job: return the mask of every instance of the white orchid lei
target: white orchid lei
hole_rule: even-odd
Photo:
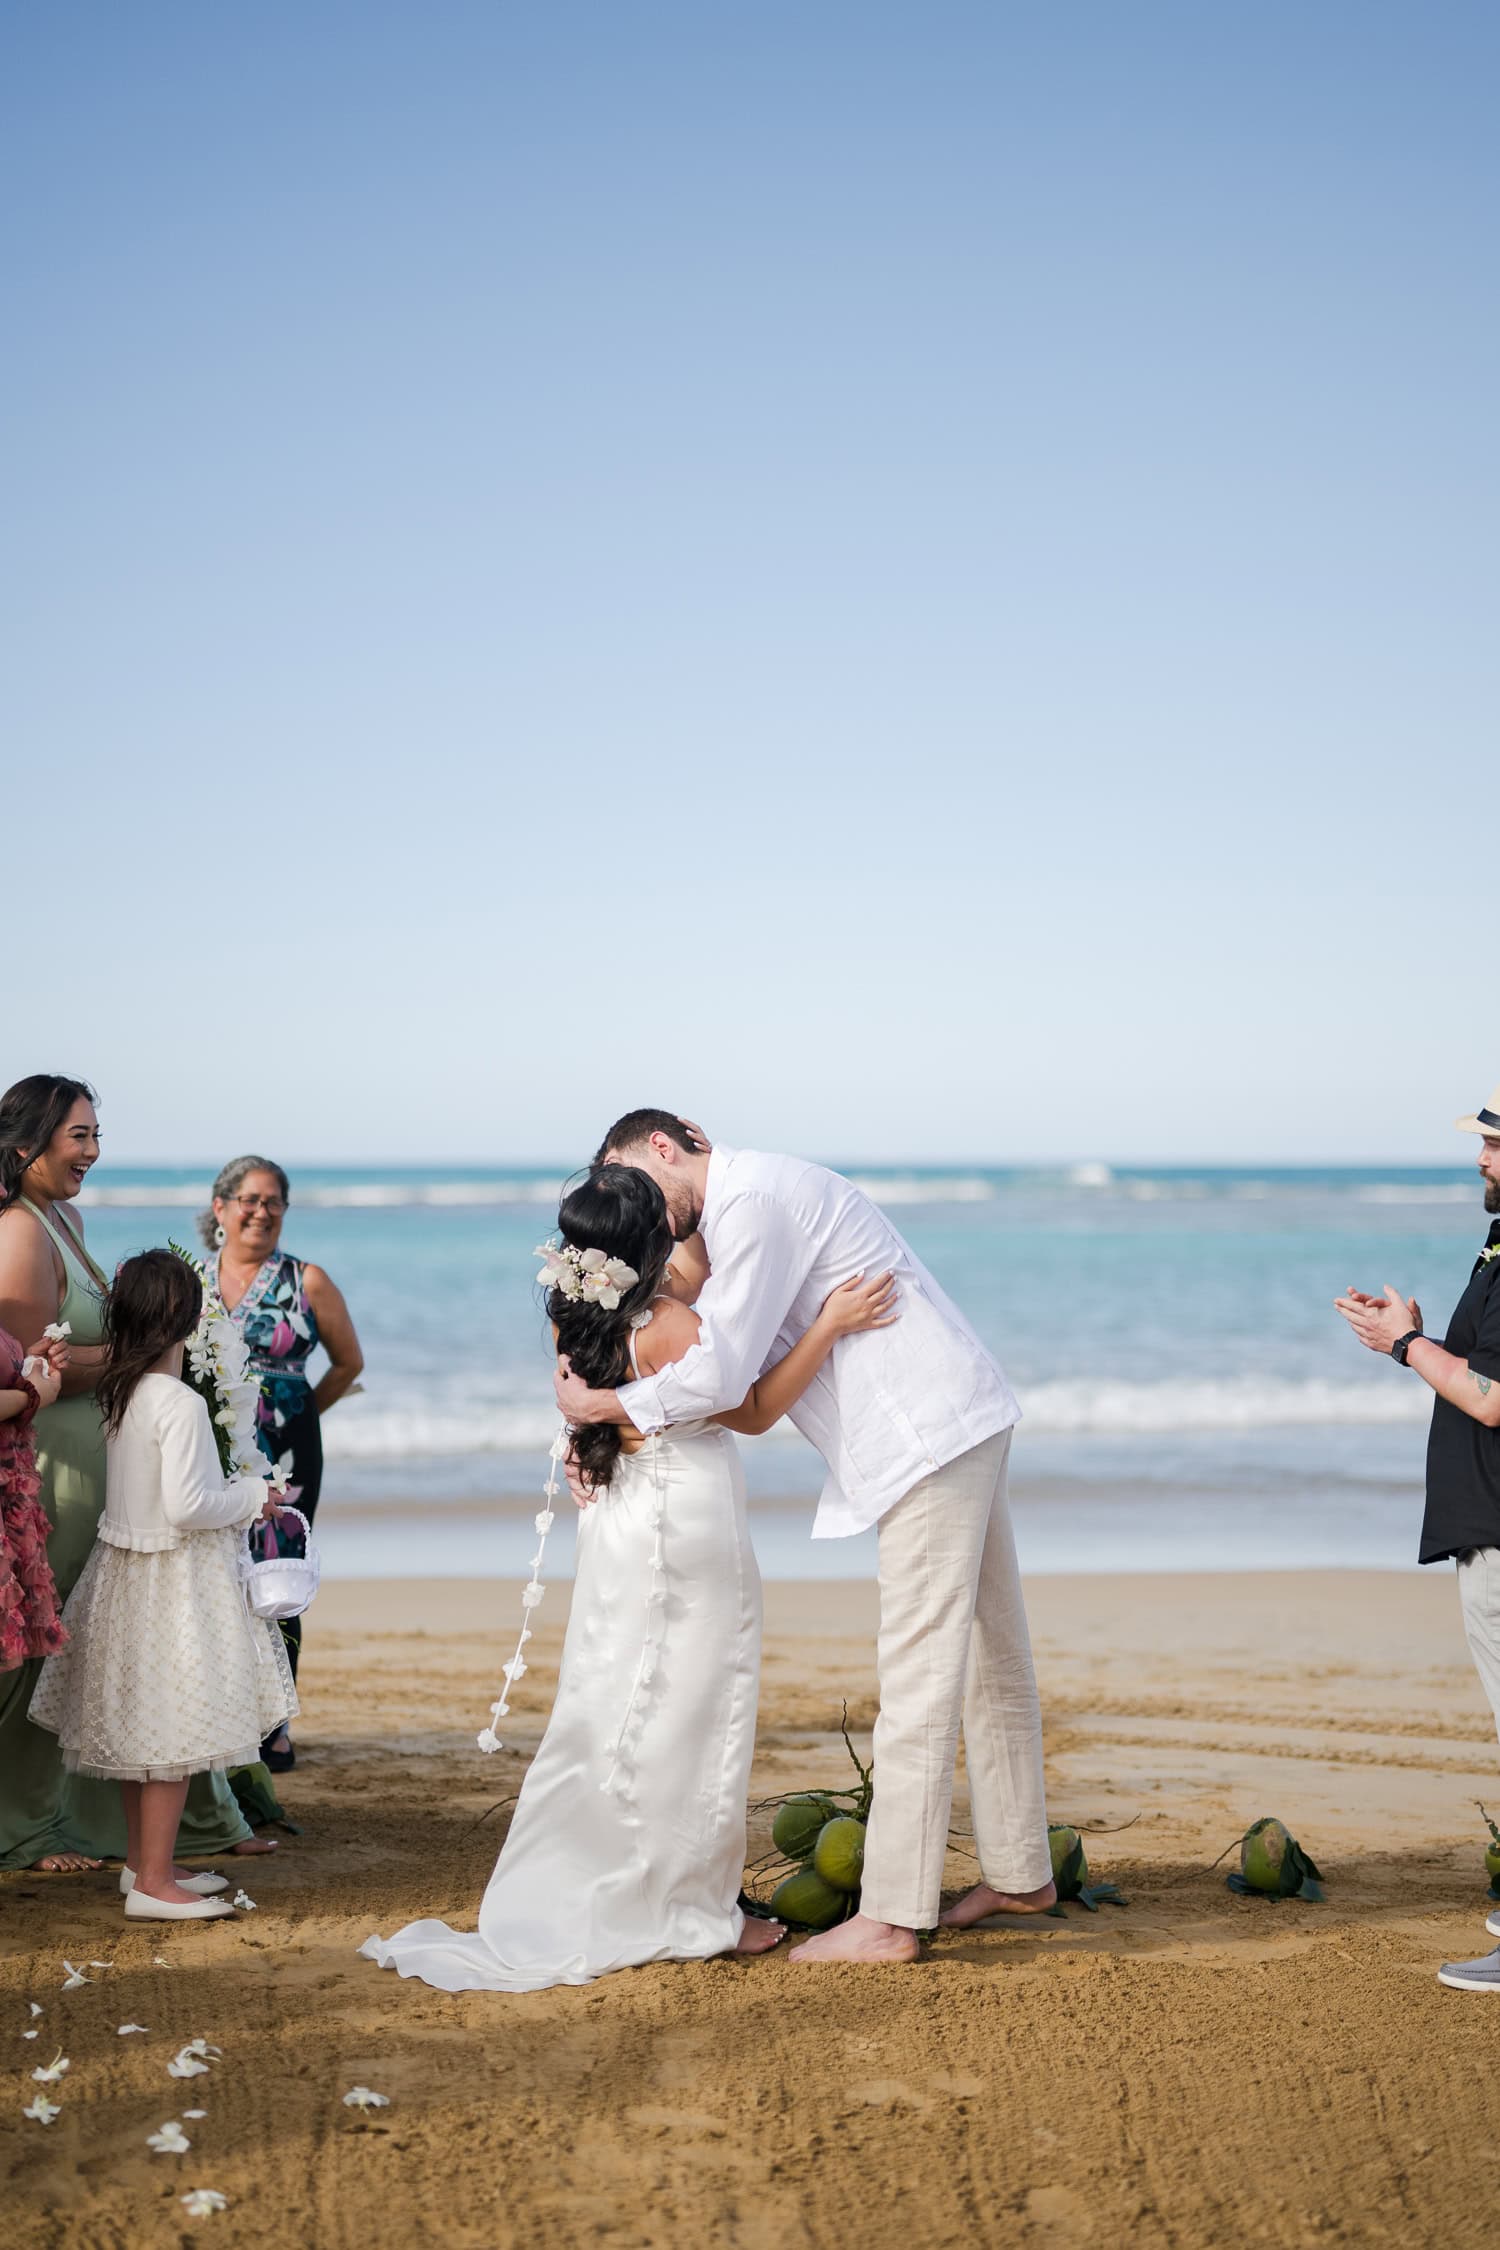
[[[612,1311],[618,1309],[623,1293],[636,1283],[640,1276],[621,1259],[609,1256],[597,1248],[581,1249],[570,1243],[559,1249],[549,1245],[538,1245],[534,1254],[545,1261],[537,1278],[547,1289],[557,1289],[570,1302],[584,1301]]]
[[[279,1494],[287,1490],[287,1476],[279,1466],[270,1469],[254,1435],[261,1385],[249,1368],[249,1352],[243,1338],[199,1261],[174,1241],[169,1247],[194,1270],[203,1286],[203,1303],[199,1323],[186,1343],[184,1376],[206,1401],[223,1475],[264,1477]]]

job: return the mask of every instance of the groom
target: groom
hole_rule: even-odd
[[[701,1230],[712,1270],[698,1301],[702,1338],[676,1365],[615,1391],[593,1391],[563,1365],[557,1379],[558,1405],[567,1422],[629,1421],[646,1434],[740,1405],[757,1375],[807,1331],[829,1292],[858,1273],[894,1272],[902,1315],[894,1326],[842,1339],[791,1415],[829,1468],[812,1535],[840,1538],[878,1524],[880,1603],[875,1774],[859,1915],[794,1949],[793,1960],[911,1961],[918,1952],[916,1932],[937,1922],[959,1723],[962,1716],[981,1883],[941,1919],[965,1927],[995,1912],[1041,1912],[1054,1902],[1043,1791],[1041,1723],[1006,1495],[1009,1436],[1020,1412],[997,1363],[876,1206],[841,1176],[796,1158],[711,1148],[698,1130],[665,1110],[632,1111],[611,1129],[594,1161],[633,1165],[658,1182],[678,1241]]]

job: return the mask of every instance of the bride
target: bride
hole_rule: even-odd
[[[428,1918],[364,1944],[365,1956],[441,1989],[521,1991],[585,1982],[631,1964],[765,1951],[780,1941],[780,1925],[746,1918],[737,1902],[745,1866],[746,1808],[760,1669],[761,1589],[747,1525],[743,1470],[730,1432],[765,1432],[800,1396],[841,1338],[894,1321],[892,1278],[856,1276],[831,1293],[813,1327],[757,1381],[739,1409],[647,1438],[617,1424],[590,1424],[573,1435],[583,1477],[597,1500],[580,1518],[575,1585],[552,1718],[526,1778],[473,1934]],[[664,1199],[654,1180],[636,1168],[603,1165],[562,1201],[562,1250],[547,1253],[548,1305],[558,1350],[594,1388],[657,1372],[686,1353],[698,1337],[698,1316],[672,1289],[697,1290],[669,1265],[675,1247]]]

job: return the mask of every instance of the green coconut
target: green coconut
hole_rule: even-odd
[[[842,1916],[848,1905],[847,1894],[824,1881],[810,1863],[782,1882],[772,1895],[770,1905],[773,1916],[782,1922],[815,1931],[828,1928]]]
[[[839,1815],[825,1823],[818,1835],[812,1862],[818,1876],[833,1889],[844,1894],[853,1893],[860,1884],[865,1854],[866,1828],[864,1823],[850,1816]]]
[[[831,1801],[819,1795],[809,1793],[790,1797],[779,1809],[773,1822],[772,1839],[777,1850],[789,1859],[800,1861],[811,1858],[819,1833],[837,1810]]]
[[[1088,1864],[1081,1836],[1074,1827],[1064,1824],[1049,1825],[1048,1836],[1053,1881],[1060,1901],[1072,1900],[1079,1895],[1087,1881]]]
[[[1314,1900],[1321,1898],[1320,1871],[1279,1819],[1264,1815],[1246,1831],[1241,1841],[1241,1864],[1239,1874],[1228,1877],[1230,1888],[1274,1898],[1296,1896]]]

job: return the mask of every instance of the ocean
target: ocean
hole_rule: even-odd
[[[1457,1163],[1450,1169],[1347,1169],[851,1167],[1000,1357],[1024,1408],[1013,1451],[1012,1492],[1023,1565],[1033,1571],[1413,1565],[1430,1394],[1420,1380],[1359,1348],[1331,1305],[1347,1283],[1414,1291],[1439,1334],[1487,1230],[1477,1173]],[[548,1343],[531,1254],[553,1221],[561,1174],[540,1168],[307,1168],[295,1173],[285,1244],[326,1267],[346,1295],[367,1355],[363,1394],[340,1403],[325,1420],[327,1467],[319,1534],[328,1569],[345,1576],[518,1574],[534,1546],[529,1523],[553,1431]],[[811,1449],[788,1426],[744,1445],[756,1545],[767,1577],[850,1577],[874,1572],[874,1538],[813,1543],[808,1532],[822,1469]],[[193,1240],[191,1216],[207,1202],[206,1172],[99,1165],[82,1199],[91,1247],[106,1266],[146,1244]],[[572,1523],[560,1517],[547,1562],[553,1577],[569,1571]]]

